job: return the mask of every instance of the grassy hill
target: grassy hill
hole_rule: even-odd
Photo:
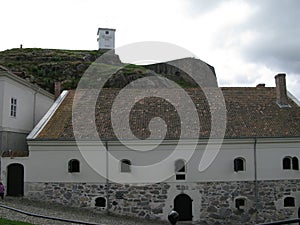
[[[75,88],[81,76],[91,63],[104,52],[92,51],[47,49],[31,48],[27,48],[25,49],[13,49],[0,52],[0,64],[10,69],[11,71],[16,72],[23,77],[33,83],[35,83],[48,91],[53,93],[54,81],[61,81],[63,89],[70,89]]]
[[[29,48],[21,49],[21,48],[2,51],[0,53],[0,65],[6,67],[15,73],[31,82],[52,93],[54,92],[54,81],[61,81],[62,89],[75,89],[79,81],[86,70],[96,59],[105,52],[95,50],[91,51],[85,50],[67,50],[51,49]],[[160,66],[155,69],[145,66],[141,66],[129,64],[125,66],[115,74],[111,78],[106,84],[106,87],[122,88],[132,81],[142,77],[158,75],[169,78],[177,83],[181,86],[186,87],[194,86],[191,82],[182,75],[172,74],[167,71],[174,71],[169,65],[160,65],[164,68],[170,68],[162,72]],[[122,64],[117,54],[108,59],[120,64]],[[157,86],[161,84],[153,84]]]

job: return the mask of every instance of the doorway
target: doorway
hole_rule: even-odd
[[[193,216],[192,213],[192,201],[193,201],[188,195],[184,194],[178,194],[174,200],[174,210],[179,213],[179,221],[192,221]]]
[[[23,165],[15,163],[14,164],[10,164],[7,168],[7,195],[10,196],[16,196],[16,197],[25,195],[24,194],[24,169]]]

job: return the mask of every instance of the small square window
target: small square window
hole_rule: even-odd
[[[185,180],[185,174],[176,174],[176,180]]]
[[[284,200],[284,207],[295,207],[295,198],[293,197],[286,197]]]
[[[235,207],[240,210],[244,209],[244,208],[246,205],[246,200],[243,198],[237,198],[235,201]]]
[[[102,197],[99,197],[95,199],[95,206],[98,207],[106,207],[106,199]]]

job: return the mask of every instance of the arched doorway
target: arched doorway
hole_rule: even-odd
[[[179,214],[179,221],[191,221],[193,217],[192,212],[192,201],[193,201],[188,195],[184,194],[179,194],[174,200],[174,210],[178,212]]]
[[[23,196],[24,194],[24,169],[23,165],[15,163],[14,164],[10,164],[7,168],[7,195],[12,196]]]

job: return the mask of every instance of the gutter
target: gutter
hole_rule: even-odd
[[[32,128],[34,128],[36,123],[36,98],[38,91],[39,90],[35,90],[34,94],[34,98],[33,101],[34,99],[33,110],[33,123]]]
[[[109,181],[109,172],[108,157],[108,143],[106,140],[105,144],[106,152],[106,192],[107,206],[106,211],[109,216],[109,202],[110,204],[109,197],[110,184]]]
[[[257,223],[258,220],[258,188],[257,171],[257,138],[254,138],[254,187],[255,203],[256,215],[255,219]]]

